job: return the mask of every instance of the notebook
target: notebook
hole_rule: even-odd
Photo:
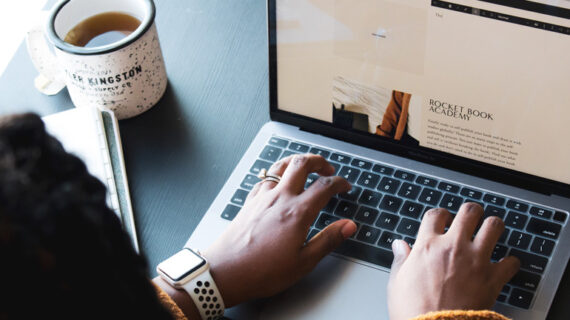
[[[270,122],[263,126],[186,244],[198,250],[207,248],[239,214],[249,190],[259,181],[257,174],[285,156],[306,152],[323,155],[353,186],[350,192],[336,196],[322,209],[307,235],[308,239],[333,221],[343,218],[353,219],[359,225],[356,234],[320,263],[315,270],[293,287],[273,298],[249,303],[227,310],[228,317],[238,319],[387,319],[386,291],[393,254],[390,246],[393,239],[403,239],[413,246],[422,215],[432,207],[443,207],[455,214],[463,202],[477,202],[483,206],[486,216],[499,216],[505,221],[506,229],[493,251],[492,262],[509,254],[521,259],[521,270],[503,289],[492,309],[514,319],[542,319],[546,317],[570,256],[569,212],[570,208],[570,149],[565,137],[570,136],[570,89],[570,62],[565,55],[570,49],[570,6],[563,1],[383,0],[268,0]],[[310,174],[306,188],[319,177]]]
[[[106,187],[108,191],[107,198],[107,203],[121,221],[125,230],[130,235],[134,248],[139,251],[138,243],[123,156],[119,128],[117,120],[112,112],[95,108],[75,108],[70,110],[47,116],[43,118],[47,131],[61,142],[66,151],[75,155],[84,161],[90,174],[98,178]]]

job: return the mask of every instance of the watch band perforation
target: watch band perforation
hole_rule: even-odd
[[[223,315],[225,308],[221,295],[209,271],[206,271],[201,274],[184,285],[183,288],[187,291],[194,302],[203,320],[213,320],[221,318]]]

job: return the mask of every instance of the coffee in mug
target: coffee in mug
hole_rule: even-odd
[[[129,35],[137,29],[140,25],[141,21],[131,15],[119,12],[107,12],[95,15],[84,20],[70,30],[65,37],[64,41],[75,46],[84,47],[95,47],[108,45],[121,40]]]

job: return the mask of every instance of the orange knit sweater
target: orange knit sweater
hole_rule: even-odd
[[[509,320],[505,317],[492,311],[472,311],[454,310],[452,311],[446,311],[432,312],[413,318],[413,320]],[[175,320],[188,320],[180,309],[167,293],[166,293],[159,288],[155,286],[157,288],[157,292],[159,299],[164,307],[171,312]]]

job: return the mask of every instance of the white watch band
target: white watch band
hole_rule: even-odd
[[[224,314],[225,306],[219,290],[218,289],[208,269],[205,271],[182,286],[188,293],[194,302],[203,320],[212,320],[220,318]]]

